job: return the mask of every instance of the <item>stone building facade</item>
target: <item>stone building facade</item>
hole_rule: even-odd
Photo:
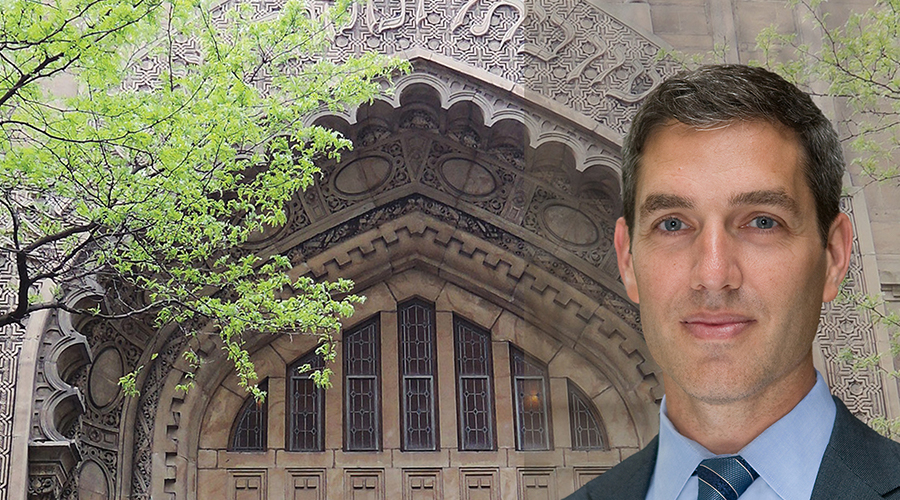
[[[31,318],[26,329],[2,331],[0,354],[0,500],[73,498],[90,499],[558,499],[641,448],[656,434],[661,377],[643,342],[637,308],[626,297],[618,277],[612,241],[614,222],[621,213],[619,170],[621,140],[642,97],[678,65],[657,55],[661,48],[703,53],[721,44],[725,60],[745,62],[756,58],[754,34],[772,22],[813,42],[816,34],[780,0],[652,0],[624,3],[589,0],[369,0],[354,7],[353,23],[336,35],[330,58],[372,49],[410,58],[414,71],[397,79],[394,92],[358,109],[312,116],[308,120],[338,129],[357,145],[339,164],[324,164],[322,179],[290,202],[288,224],[253,239],[252,247],[289,256],[295,274],[325,279],[352,278],[367,300],[344,325],[331,389],[321,391],[297,374],[296,367],[312,359],[313,337],[254,338],[250,351],[270,396],[262,406],[253,403],[230,375],[230,367],[211,340],[200,347],[209,356],[190,393],[176,391],[185,369],[179,356],[185,340],[172,328],[155,329],[138,320],[109,323],[47,313]],[[857,230],[849,279],[852,290],[900,299],[900,204],[894,187],[871,185],[851,171],[843,204]],[[835,393],[860,417],[900,416],[897,382],[869,373],[854,373],[836,359],[844,347],[866,355],[885,345],[887,335],[851,306],[829,305],[816,341],[816,363]],[[140,398],[124,398],[116,384],[119,376],[141,365]],[[828,6],[837,17],[867,5],[843,0]],[[155,77],[152,63],[138,68],[133,83]],[[261,15],[277,9],[277,0],[255,0]],[[821,103],[837,119],[845,112],[840,103]],[[0,275],[13,277],[12,263],[0,261]]]

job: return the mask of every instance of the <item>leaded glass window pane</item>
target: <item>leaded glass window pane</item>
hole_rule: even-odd
[[[495,421],[493,400],[491,342],[490,333],[460,318],[454,318],[454,332],[458,395],[458,405],[459,445],[461,450],[469,451],[490,450],[495,449],[494,423]]]
[[[267,400],[258,403],[253,396],[249,396],[238,413],[233,427],[230,451],[264,451],[267,446]],[[258,384],[262,390],[267,390],[267,381]]]
[[[511,346],[510,350],[513,378],[517,439],[517,450],[547,450],[551,448],[549,399],[548,390],[549,382],[546,369],[535,360],[527,356],[520,350]]]
[[[401,378],[402,384],[401,413],[403,421],[403,449],[409,451],[438,450],[436,414],[436,357],[435,352],[434,307],[416,300],[402,305],[398,309],[398,317]]]
[[[288,451],[324,451],[324,406],[325,392],[323,388],[317,386],[309,377],[310,372],[300,373],[300,368],[308,364],[312,371],[324,367],[322,358],[313,351],[302,357],[288,368],[288,399]]]
[[[345,449],[349,451],[375,451],[380,449],[380,433],[381,429],[380,414],[380,360],[378,316],[347,333],[344,338],[344,343]]]
[[[570,380],[568,386],[572,443],[572,448],[580,450],[606,449],[605,432],[598,411],[592,401]]]

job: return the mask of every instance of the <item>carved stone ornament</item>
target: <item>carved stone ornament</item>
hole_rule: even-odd
[[[8,496],[8,491],[10,468],[10,455],[12,447],[13,423],[17,389],[16,382],[18,375],[20,355],[25,332],[23,327],[16,325],[13,325],[0,329],[0,500],[6,500]],[[11,260],[0,258],[0,283],[16,283],[15,263]],[[15,299],[15,293],[13,287],[0,287],[0,302],[6,310],[11,310]],[[0,225],[8,222],[0,219]]]
[[[510,283],[527,282],[527,293],[547,299],[547,307],[586,329],[604,325],[596,343],[609,342],[615,354],[632,363],[627,376],[650,407],[661,395],[658,373],[640,337],[640,317],[618,281],[612,237],[616,217],[620,214],[618,145],[643,96],[676,68],[672,62],[655,60],[660,45],[585,0],[368,0],[354,3],[350,24],[336,34],[328,56],[335,60],[370,50],[413,58],[414,73],[397,78],[395,92],[369,107],[309,116],[309,123],[323,120],[354,140],[355,148],[340,164],[325,164],[316,184],[290,201],[286,226],[254,235],[247,247],[282,253],[297,267],[319,279],[378,252],[374,245],[389,246],[415,229],[390,232],[389,223],[414,213],[436,223],[419,229],[431,239],[472,260],[471,272],[507,273]],[[77,461],[84,460],[78,476],[107,482],[97,490],[114,497],[183,499],[189,482],[188,423],[181,420],[184,395],[171,389],[186,338],[175,327],[156,331],[137,320],[114,323],[89,322],[72,329],[58,323],[44,332],[35,389],[29,498],[77,498],[77,487],[72,480]],[[865,418],[883,412],[882,379],[853,373],[837,361],[837,352],[847,345],[859,354],[870,354],[875,340],[870,321],[852,308],[836,305],[825,308],[817,342],[824,352],[827,381],[855,413]],[[10,436],[21,330],[0,331],[0,436]],[[473,497],[501,481],[496,469],[462,470],[461,497]],[[124,86],[135,89],[153,89],[163,69],[160,60],[140,60]],[[532,494],[545,494],[556,480],[551,469],[522,469],[519,480]],[[142,365],[139,400],[127,401],[113,382],[119,375]],[[364,235],[384,231],[370,242],[322,264],[316,258]],[[384,482],[382,475],[350,472],[344,479],[347,491]],[[0,439],[0,500],[7,499],[9,440]],[[193,40],[176,40],[176,57],[188,64],[201,56]],[[439,471],[421,471],[408,477],[410,488],[432,489]],[[851,289],[864,292],[857,242],[850,273]],[[280,8],[280,0],[253,0],[254,11],[261,19]],[[227,0],[217,7],[212,22],[223,23],[237,0]],[[10,262],[0,261],[0,283],[15,276]],[[576,481],[583,481],[604,468],[576,469]],[[248,491],[266,483],[237,474]],[[316,476],[302,477],[302,486],[317,485]],[[327,4],[317,0],[309,3],[313,12]],[[851,203],[845,199],[843,209],[852,215]],[[7,291],[0,290],[0,302],[9,300]]]
[[[833,394],[839,397],[855,415],[864,421],[868,421],[877,416],[885,415],[886,408],[883,381],[880,373],[874,370],[853,370],[849,364],[840,360],[840,352],[849,348],[856,356],[867,357],[876,353],[876,338],[873,323],[868,313],[860,310],[851,302],[843,302],[836,300],[824,305],[818,332],[816,336],[814,351],[823,357],[825,367],[823,375]],[[863,269],[858,237],[855,230],[849,269],[844,285],[848,294],[863,294],[868,293],[863,280]],[[851,197],[842,197],[841,202],[841,210],[850,216],[855,225],[853,204]]]
[[[31,443],[29,447],[29,481],[28,496],[29,500],[56,500],[60,498],[64,487],[69,481],[76,464],[82,459],[75,441],[66,441],[64,442],[41,442]]]

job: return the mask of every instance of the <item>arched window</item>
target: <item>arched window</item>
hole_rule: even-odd
[[[302,367],[309,365],[310,371],[323,368],[323,359],[313,350],[300,358],[288,367],[287,374],[288,407],[287,418],[288,439],[287,444],[289,451],[324,451],[324,413],[325,391],[322,387],[317,386],[309,376],[309,372],[300,373]]]
[[[493,380],[492,357],[490,333],[459,317],[454,317],[454,338],[456,362],[459,449],[465,451],[496,450],[494,407],[493,400]]]
[[[510,345],[510,355],[513,391],[516,431],[516,446],[518,450],[528,451],[535,450],[548,450],[552,448],[549,399],[549,378],[545,367],[516,347]]]
[[[572,441],[572,449],[585,450],[606,449],[607,442],[602,421],[595,405],[574,382],[568,380],[569,409]]]
[[[346,451],[379,451],[381,446],[380,381],[380,353],[379,316],[377,315],[344,335],[344,446]]]
[[[268,409],[267,404],[268,398],[262,402],[257,402],[252,395],[246,399],[238,413],[232,428],[229,451],[265,451],[267,447],[267,423]],[[260,389],[267,390],[267,379],[259,384]]]
[[[399,354],[401,385],[401,421],[402,450],[407,451],[429,451],[438,449],[436,384],[435,307],[417,299],[398,306]]]

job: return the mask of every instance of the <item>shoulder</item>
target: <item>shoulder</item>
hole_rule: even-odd
[[[868,498],[861,495],[864,490],[886,498],[900,498],[900,444],[878,434],[864,423],[852,415],[843,403],[835,397],[837,407],[834,428],[822,462],[814,491],[813,498],[817,498],[817,493],[846,493],[851,490],[858,492],[857,498]]]
[[[645,498],[656,459],[658,446],[658,438],[654,438],[645,448],[625,460],[600,476],[592,480],[564,500],[599,500],[614,499],[618,500],[641,499]]]
[[[865,471],[870,471],[880,465],[884,466],[887,470],[894,473],[896,477],[900,477],[900,444],[882,436],[851,414],[844,404],[835,397],[837,408],[834,429],[826,453],[830,452],[840,456],[847,465],[854,469],[861,468]]]

